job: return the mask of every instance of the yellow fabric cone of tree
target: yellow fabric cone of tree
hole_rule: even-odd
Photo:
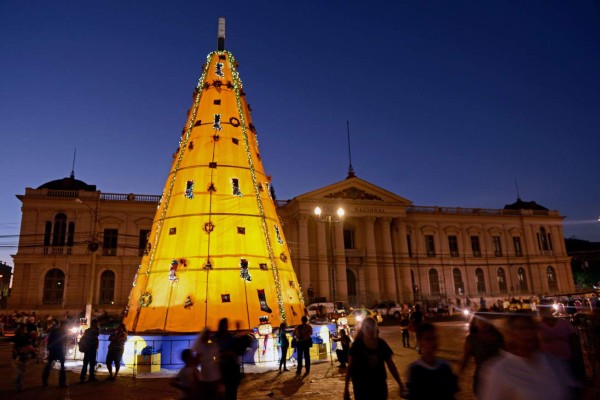
[[[265,174],[260,156],[256,131],[253,125],[234,57],[229,51],[216,51],[209,54],[194,95],[194,100],[156,214],[142,261],[134,280],[124,321],[128,330],[135,332],[170,332],[175,333],[198,332],[204,327],[215,330],[221,317],[228,317],[233,328],[250,329],[258,326],[265,316],[274,327],[285,321],[289,325],[298,325],[304,312],[304,303],[296,275],[292,266],[289,251],[270,191],[270,177]]]

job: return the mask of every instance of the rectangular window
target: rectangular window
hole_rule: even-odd
[[[408,235],[406,237],[407,242],[408,256],[408,257],[412,257],[412,248],[411,237],[412,236]]]
[[[104,229],[104,238],[102,252],[103,256],[116,256],[117,252],[118,233],[118,229]]]
[[[435,257],[435,247],[434,236],[432,235],[425,235],[425,239],[426,255],[429,257]]]
[[[474,257],[481,257],[481,252],[479,236],[471,236],[471,242],[472,252]]]
[[[450,255],[452,257],[457,257],[459,256],[458,243],[457,236],[453,235],[449,235],[451,236],[448,236],[448,240]]]
[[[501,237],[499,236],[492,236],[492,240],[494,249],[494,254],[496,257],[500,257],[502,256],[502,252]]]
[[[550,233],[547,234],[548,243],[548,247],[550,251],[553,251],[553,249],[552,234]]]
[[[344,229],[343,233],[344,235],[344,248],[347,249],[355,249],[355,234],[354,230],[348,229]]]
[[[515,256],[520,257],[522,256],[522,252],[521,241],[520,237],[513,237],[513,244]]]
[[[150,230],[140,230],[139,233],[138,254],[138,256],[143,256],[148,241],[148,237],[150,233]]]

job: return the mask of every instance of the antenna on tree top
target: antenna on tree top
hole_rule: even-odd
[[[225,48],[225,18],[221,17],[218,20],[218,51],[223,51]]]

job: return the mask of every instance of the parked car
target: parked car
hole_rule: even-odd
[[[382,316],[376,311],[364,308],[356,308],[350,312],[347,316],[347,322],[349,326],[354,326],[358,325],[367,317],[371,317],[375,319],[380,324],[383,320]]]
[[[382,317],[387,317],[399,319],[402,314],[402,306],[396,302],[390,301],[385,301],[376,305],[373,309],[377,311]]]

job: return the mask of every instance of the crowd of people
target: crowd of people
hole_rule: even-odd
[[[579,398],[583,387],[581,377],[585,376],[579,339],[573,325],[564,319],[557,318],[553,300],[540,300],[535,313],[530,309],[515,310],[501,319],[492,320],[498,314],[481,311],[473,314],[464,343],[461,360],[455,367],[438,356],[438,335],[435,325],[429,322],[419,305],[415,305],[408,314],[403,314],[400,325],[403,347],[410,348],[412,342],[417,352],[416,360],[407,367],[403,380],[393,360],[393,352],[387,342],[380,337],[377,321],[370,317],[364,319],[352,338],[344,328],[332,336],[340,369],[345,370],[344,399],[352,396],[356,399],[384,399],[388,397],[387,372],[398,384],[401,397],[413,399],[455,399],[458,395],[459,381],[471,378],[465,376],[469,363],[474,362],[472,390],[476,398],[485,400],[542,398],[546,400]],[[181,357],[185,365],[172,382],[181,391],[184,399],[236,399],[241,378],[240,359],[252,341],[249,334],[230,332],[227,317],[219,322],[217,333],[211,334],[207,328],[202,330],[191,348],[183,351]],[[21,390],[28,360],[41,360],[40,352],[47,353],[41,379],[43,385],[47,387],[53,365],[59,363],[58,386],[67,387],[65,363],[66,322],[53,318],[38,320],[35,315],[23,315],[17,320],[14,338],[13,357],[16,372],[16,390]],[[275,336],[279,352],[279,371],[287,372],[288,348],[293,347],[296,353],[296,374],[307,376],[311,369],[310,349],[313,342],[313,329],[305,315],[300,324],[290,331],[283,322]],[[99,342],[98,322],[94,319],[79,340],[79,350],[84,355],[80,383],[96,381],[96,358]],[[117,379],[127,337],[125,327],[122,323],[110,336],[106,361],[110,380]]]

